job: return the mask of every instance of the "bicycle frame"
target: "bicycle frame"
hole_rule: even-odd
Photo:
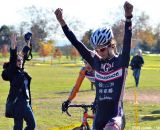
[[[80,127],[73,128],[72,130],[91,130],[88,122],[88,118],[92,118],[93,120],[94,116],[95,115],[89,115],[88,112],[88,108],[91,108],[92,106],[93,105],[88,105],[82,104],[80,105],[69,105],[68,108],[71,107],[77,107],[75,108],[79,107],[77,108],[83,108],[84,112],[83,113],[82,123]],[[68,109],[66,112],[68,116],[71,116],[69,112],[68,113]]]

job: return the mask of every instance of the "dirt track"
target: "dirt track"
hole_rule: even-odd
[[[137,96],[138,102],[154,103],[158,103],[159,105],[160,101],[160,91],[148,91],[150,90],[146,91],[147,90],[143,91],[137,92]],[[134,101],[134,91],[133,90],[131,91],[132,90],[127,90],[125,93],[124,100],[129,101]]]
[[[159,104],[160,102],[160,91],[153,91],[147,90],[149,91],[143,90],[145,91],[141,91],[137,92],[137,98],[139,103],[152,103]],[[79,101],[82,102],[80,101],[84,102],[85,101],[90,102],[94,100],[94,91],[86,92],[83,91],[83,92],[80,91],[75,99],[75,101]],[[129,101],[133,102],[132,101],[134,102],[135,95],[134,91],[135,92],[134,90],[125,90],[124,101]]]

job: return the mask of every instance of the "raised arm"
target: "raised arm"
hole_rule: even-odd
[[[17,43],[16,38],[16,34],[12,34],[10,38],[11,42],[11,48],[12,50],[16,49]]]
[[[66,112],[66,111],[68,108],[68,106],[75,97],[77,93],[78,93],[82,83],[85,77],[85,74],[86,70],[85,69],[81,69],[81,70],[75,84],[67,100],[62,103],[62,112]]]
[[[17,51],[17,47],[16,34],[12,34],[10,38],[11,42],[10,55],[10,65],[12,68],[13,69],[17,68],[16,67]]]
[[[85,77],[85,72],[86,70],[85,69],[81,69],[81,72],[80,70],[79,75],[73,88],[70,94],[68,99],[70,102],[74,99],[76,95],[79,91],[81,85]]]
[[[125,2],[124,7],[126,21],[125,22],[125,28],[124,39],[123,44],[122,59],[122,63],[124,67],[128,67],[130,58],[130,51],[131,45],[132,29],[132,25],[131,18],[133,17],[132,14],[133,9],[133,5],[129,4],[131,3]]]
[[[60,24],[62,28],[64,33],[68,39],[72,44],[79,52],[84,59],[92,66],[93,66],[93,64],[92,51],[87,48],[82,42],[78,41],[76,37],[72,31],[70,30],[65,21],[63,18],[63,10],[60,8],[58,8],[55,12],[56,17]]]
[[[14,72],[16,71],[16,66],[17,54],[17,50],[16,45],[17,47],[16,35],[14,34],[12,34],[10,38],[11,42],[10,52],[9,67],[8,71],[9,70],[8,72],[8,76],[11,81],[13,74],[14,76]]]

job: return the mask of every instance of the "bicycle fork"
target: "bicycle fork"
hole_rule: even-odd
[[[84,114],[82,119],[82,123],[81,127],[82,125],[82,130],[90,130],[90,128],[87,120],[88,116],[89,116],[87,112],[84,112]]]

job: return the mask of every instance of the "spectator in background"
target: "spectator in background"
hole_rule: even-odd
[[[142,55],[142,51],[140,48],[135,56],[133,56],[133,58],[131,60],[130,64],[132,71],[133,69],[133,74],[135,81],[136,87],[138,87],[139,83],[140,73],[142,65],[143,67],[144,61]]]

